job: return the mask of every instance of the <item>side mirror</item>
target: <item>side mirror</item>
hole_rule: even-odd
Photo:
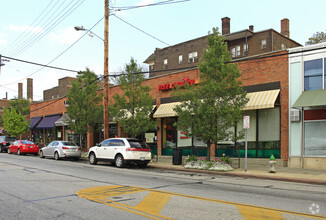
[[[96,143],[96,146],[99,147],[102,145],[100,143]]]

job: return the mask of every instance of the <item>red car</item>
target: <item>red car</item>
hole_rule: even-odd
[[[17,155],[28,154],[34,154],[36,157],[38,154],[39,150],[38,146],[31,141],[27,140],[18,140],[14,142],[9,146],[8,150],[8,154],[15,153],[19,154]]]

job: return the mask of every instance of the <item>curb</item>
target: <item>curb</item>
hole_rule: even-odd
[[[160,166],[162,165],[149,164],[148,167],[159,169],[188,172],[197,173],[203,173],[212,175],[216,175],[227,176],[252,178],[259,179],[263,179],[281,181],[293,182],[320,185],[326,185],[326,181],[322,180],[318,180],[299,178],[280,177],[278,176],[270,176],[258,174],[252,174],[233,172],[220,172],[204,170],[192,169],[188,169],[176,167]]]

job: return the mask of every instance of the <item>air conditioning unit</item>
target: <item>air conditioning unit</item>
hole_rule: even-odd
[[[296,109],[292,109],[291,111],[290,109],[290,121],[293,122],[299,122],[301,119],[301,111]]]

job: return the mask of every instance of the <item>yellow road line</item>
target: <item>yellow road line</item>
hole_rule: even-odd
[[[151,192],[135,207],[135,209],[145,211],[145,212],[156,213],[158,214],[165,206],[171,197],[172,196],[165,193]]]
[[[253,219],[258,220],[267,220],[265,219],[274,220],[282,220],[284,219],[280,212],[276,211],[268,210],[259,208],[249,207],[241,205],[237,205],[237,207],[241,214],[244,219],[245,220],[249,220]]]
[[[171,196],[176,196],[193,199],[211,202],[237,206],[241,214],[248,219],[263,219],[263,217],[258,217],[269,215],[274,217],[269,219],[283,219],[280,213],[313,218],[320,219],[326,219],[326,216],[316,215],[305,213],[298,212],[265,207],[245,204],[201,197],[171,192],[168,192],[139,187],[119,186],[104,186],[100,187],[96,187],[80,190],[76,194],[80,197],[124,210],[150,218],[155,219],[171,219],[165,216],[161,216],[158,214],[164,207],[169,200]],[[143,191],[150,191],[148,198],[146,197],[144,202],[141,202],[135,207],[112,201],[105,198],[134,193],[141,192]],[[161,204],[159,201],[157,209],[155,206],[157,204],[153,202],[156,195],[163,200]],[[249,218],[249,214],[255,212],[256,212],[256,218]],[[151,200],[152,202],[152,206],[150,206]]]

